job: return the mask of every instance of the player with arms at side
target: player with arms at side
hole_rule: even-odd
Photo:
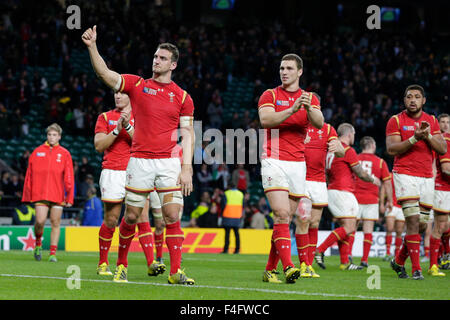
[[[300,88],[299,82],[303,71],[303,61],[297,54],[286,54],[281,60],[279,72],[281,81],[281,85],[273,89],[266,90],[261,96],[258,103],[258,112],[261,125],[264,129],[265,136],[261,161],[261,171],[263,187],[274,214],[274,224],[271,242],[271,249],[263,277],[263,282],[280,283],[274,271],[280,258],[287,283],[294,283],[300,275],[300,270],[296,268],[291,258],[291,242],[289,224],[297,209],[300,199],[305,196],[305,188],[306,168],[304,152],[305,150],[304,141],[309,123],[317,128],[322,128],[324,124],[323,117],[319,103],[316,97]]]
[[[447,145],[447,152],[443,155],[439,155],[436,159],[436,168],[437,172],[435,182],[435,190],[433,206],[434,216],[434,223],[430,238],[430,266],[428,273],[433,276],[445,276],[445,273],[439,271],[438,264],[438,255],[441,243],[441,239],[446,232],[448,235],[449,229],[448,223],[450,212],[450,141],[449,118],[449,114],[442,114],[438,117],[440,129]],[[447,239],[447,247],[448,245],[448,237]],[[444,258],[448,260],[448,257]]]
[[[431,209],[433,205],[434,191],[434,182],[432,166],[433,158],[433,149],[437,154],[442,155],[446,153],[447,147],[439,129],[439,125],[435,117],[423,112],[423,106],[426,101],[424,89],[418,85],[410,85],[405,89],[404,98],[405,110],[398,114],[391,117],[386,126],[386,142],[387,152],[394,157],[393,175],[396,197],[402,208],[406,222],[406,234],[402,247],[395,258],[391,262],[391,266],[400,278],[409,278],[403,266],[409,254],[412,264],[412,278],[416,280],[424,280],[420,264],[420,251],[421,233],[425,230]]]
[[[368,258],[372,242],[372,234],[375,222],[379,220],[379,200],[381,190],[375,185],[357,178],[356,183],[356,190],[355,195],[359,205],[358,218],[358,222],[362,220],[364,237],[363,244],[363,255],[361,259],[360,266],[364,267],[368,267]],[[386,207],[388,211],[392,210],[393,203],[392,194],[391,175],[385,161],[379,157],[375,155],[376,149],[376,141],[372,137],[366,136],[360,140],[360,146],[362,151],[358,156],[361,166],[369,175],[373,175],[382,181],[382,185],[387,197]],[[352,254],[352,243],[350,243],[350,257]]]
[[[70,152],[59,144],[62,134],[62,129],[58,124],[54,123],[46,129],[47,135],[47,139],[45,143],[35,149],[29,157],[28,166],[24,183],[22,202],[31,202],[35,204],[36,212],[36,217],[34,229],[36,244],[33,252],[35,260],[40,261],[42,257],[42,237],[44,230],[44,224],[50,211],[51,233],[49,262],[57,262],[56,253],[60,235],[60,223],[63,210],[63,207],[72,207],[74,200],[74,179],[72,158]]]
[[[178,49],[173,45],[168,43],[160,44],[154,54],[152,70],[152,78],[146,80],[136,75],[120,74],[109,69],[97,49],[96,42],[97,34],[95,26],[83,32],[82,39],[88,49],[94,70],[101,80],[116,91],[127,93],[130,99],[135,122],[135,128],[131,151],[132,155],[127,167],[126,196],[125,195],[126,211],[119,228],[120,232],[118,258],[114,281],[119,282],[127,282],[127,257],[130,245],[135,232],[135,226],[141,214],[148,195],[155,187],[160,199],[166,227],[166,242],[169,252],[171,269],[168,279],[170,284],[186,284],[191,285],[196,282],[187,276],[181,268],[182,247],[184,236],[180,223],[179,214],[183,201],[183,196],[188,196],[192,191],[192,163],[194,139],[193,118],[194,106],[191,97],[171,80],[172,73],[176,68],[179,55]],[[177,142],[178,127],[182,138],[183,159],[181,165],[174,149]]]
[[[126,170],[131,154],[130,152],[134,130],[133,124],[134,120],[131,114],[131,107],[130,100],[127,94],[116,92],[114,96],[116,108],[107,112],[100,114],[97,119],[95,130],[94,144],[97,151],[104,154],[99,184],[105,209],[104,220],[99,231],[99,260],[97,271],[98,275],[112,275],[109,268],[108,255],[114,232],[117,225],[125,195]],[[154,276],[161,274],[165,271],[165,265],[154,261],[153,248],[153,238],[148,218],[148,210],[137,221],[139,241],[146,257],[148,268],[148,276]]]
[[[345,151],[337,136],[336,130],[330,124],[324,123],[323,127],[318,129],[309,124],[307,137],[305,141],[305,157],[307,170],[306,177],[306,194],[309,198],[303,198],[303,201],[309,201],[311,204],[311,213],[304,216],[302,215],[297,215],[296,222],[296,230],[295,234],[301,273],[300,278],[306,278],[312,277],[316,278],[320,277],[315,271],[312,266],[318,237],[318,229],[322,214],[323,208],[328,205],[328,201],[326,179],[325,168],[327,153],[334,153],[336,157],[344,157]],[[320,98],[317,94],[312,93],[317,97],[320,103]]]
[[[358,203],[354,195],[355,189],[355,180],[354,175],[363,180],[372,183],[378,187],[380,186],[381,182],[376,176],[370,175],[363,169],[358,159],[356,152],[351,146],[354,142],[355,130],[351,124],[343,123],[337,128],[338,138],[344,147],[345,153],[344,157],[340,158],[335,157],[332,153],[327,155],[327,167],[329,208],[334,217],[338,219],[340,227],[333,230],[320,246],[315,250],[315,259],[317,263],[322,269],[326,268],[324,262],[324,252],[337,240],[340,247],[341,270],[358,270],[363,269],[359,266],[355,265],[349,261],[349,239],[351,234],[356,231],[356,219],[358,212]]]

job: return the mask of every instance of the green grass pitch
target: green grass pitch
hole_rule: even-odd
[[[427,275],[428,263],[422,263],[425,280],[399,279],[391,269],[389,263],[377,258],[368,259],[370,264],[379,266],[380,289],[369,289],[367,283],[373,283],[369,277],[377,275],[364,271],[339,271],[339,257],[326,257],[327,270],[322,270],[316,265],[315,270],[322,276],[318,279],[298,279],[295,284],[271,284],[262,282],[262,274],[268,256],[258,255],[188,254],[184,254],[182,266],[188,276],[196,280],[196,286],[168,285],[167,280],[169,265],[165,274],[154,277],[147,276],[145,259],[142,253],[130,253],[129,258],[128,279],[130,283],[112,283],[112,277],[101,277],[96,274],[98,253],[57,252],[58,263],[47,262],[48,251],[44,251],[42,262],[35,261],[31,252],[17,251],[0,251],[0,300],[9,299],[26,299],[63,300],[67,299],[102,300],[120,299],[147,300],[281,300],[353,300],[357,299],[372,300],[422,299],[427,300],[450,300],[450,275],[438,278]],[[80,271],[80,289],[68,289],[68,283],[75,283],[69,278],[74,274],[67,269],[72,265],[78,266]],[[117,253],[109,253],[113,272]],[[411,269],[408,261],[406,268],[410,275]],[[298,266],[297,256],[292,258]],[[168,265],[169,257],[165,256],[165,261]],[[284,280],[284,276],[280,274],[280,279]]]

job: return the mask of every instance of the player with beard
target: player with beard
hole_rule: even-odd
[[[422,110],[426,100],[424,89],[420,86],[415,84],[407,87],[404,94],[405,111],[391,117],[386,126],[386,142],[387,152],[394,157],[393,177],[397,199],[402,207],[406,222],[406,234],[402,247],[395,258],[391,262],[391,266],[400,278],[409,278],[403,266],[409,254],[412,264],[412,278],[416,280],[424,280],[420,264],[420,246],[421,238],[420,234],[424,231],[433,204],[434,190],[434,182],[432,166],[433,158],[433,151],[440,155],[446,154],[447,145],[440,131],[437,119]]]

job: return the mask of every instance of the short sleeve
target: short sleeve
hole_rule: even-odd
[[[329,123],[328,125],[328,141],[330,141],[338,138],[337,133],[333,126],[332,127]]]
[[[180,116],[193,116],[194,112],[194,104],[192,99],[190,95],[185,91],[183,91],[182,104],[182,106],[180,112]]]
[[[441,132],[439,124],[437,119],[433,116],[432,119],[433,117],[433,123],[431,125],[431,129],[430,127],[431,131],[430,129],[432,135],[442,134],[441,133]]]
[[[274,90],[266,90],[261,96],[259,99],[258,104],[258,109],[266,107],[270,107],[275,108],[275,93],[272,91]]]
[[[140,77],[135,75],[127,74],[121,74],[121,85],[119,91],[120,92],[127,93],[128,95],[138,88],[138,86],[142,83],[143,79],[143,78]]]
[[[355,166],[359,164],[359,160],[356,151],[352,148],[350,147],[346,147],[349,149],[347,149],[344,157],[344,161],[348,163],[350,167],[351,167]]]
[[[386,136],[396,135],[400,135],[400,129],[399,120],[397,116],[394,116],[390,118],[386,126]]]
[[[391,179],[391,175],[389,171],[388,167],[386,163],[383,159],[380,159],[381,169],[381,179],[382,181],[386,181]]]
[[[311,107],[315,108],[319,110],[321,109],[320,103],[317,97],[313,94],[312,93],[311,103]]]
[[[106,113],[103,113],[98,116],[95,127],[95,134],[100,133],[104,133],[108,134],[107,119]]]

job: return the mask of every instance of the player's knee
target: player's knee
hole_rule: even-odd
[[[147,194],[144,194],[127,191],[126,194],[125,199],[125,203],[130,206],[141,208],[144,208],[147,198]]]
[[[113,228],[117,226],[118,220],[118,218],[114,216],[105,216],[104,220],[104,224],[109,228]]]
[[[418,201],[415,201],[411,202],[404,202],[402,203],[402,207],[403,213],[405,217],[406,218],[417,215],[420,215],[420,210],[419,203]]]
[[[288,223],[290,219],[290,214],[289,210],[285,209],[278,209],[273,211],[274,213],[274,218],[280,222],[278,223]]]

